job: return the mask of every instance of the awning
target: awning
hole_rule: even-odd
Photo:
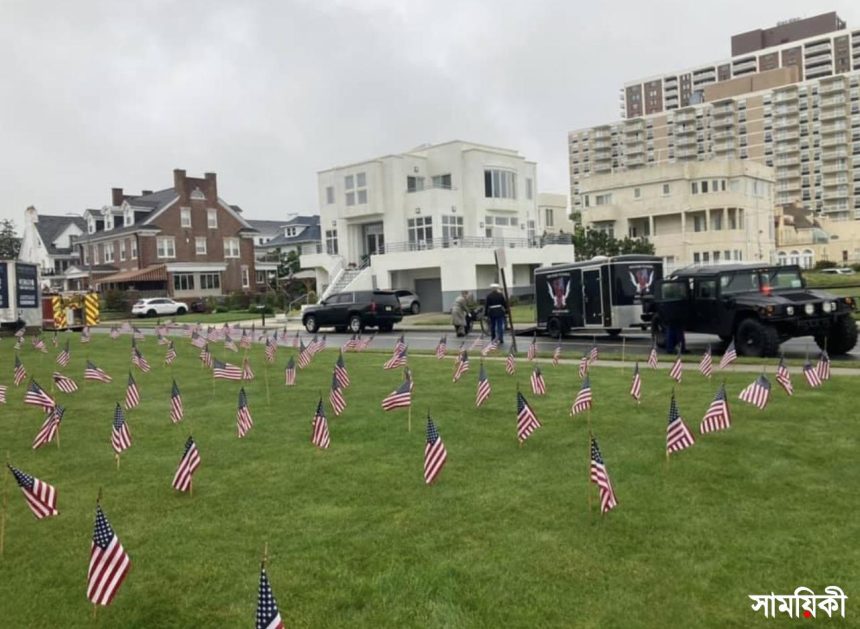
[[[154,281],[167,281],[167,274],[165,265],[157,265],[141,269],[136,269],[117,273],[103,278],[99,278],[96,284],[143,282]]]

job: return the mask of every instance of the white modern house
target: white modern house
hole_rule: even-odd
[[[79,261],[78,251],[72,245],[73,238],[85,233],[86,227],[84,219],[77,215],[58,216],[54,215],[40,215],[33,206],[26,208],[20,248],[18,257],[20,261],[39,265],[43,286],[49,286],[54,289],[62,289],[64,276],[67,270]]]
[[[301,255],[302,267],[316,270],[318,287],[327,287],[321,296],[345,289],[400,288],[416,291],[425,311],[447,310],[461,290],[470,290],[482,297],[491,282],[498,281],[494,252],[504,248],[503,261],[509,288],[514,295],[532,293],[532,271],[536,266],[573,261],[573,244],[545,244],[539,239],[536,164],[513,150],[461,141],[452,141],[436,145],[423,145],[405,153],[385,156],[318,172],[318,191],[320,202],[320,253]]]

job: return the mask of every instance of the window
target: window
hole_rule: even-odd
[[[175,244],[174,237],[157,237],[157,258],[175,258]]]
[[[191,208],[180,208],[180,227],[185,228],[191,228],[192,225],[191,220]]]
[[[716,231],[722,230],[722,210],[711,211],[711,230]]]
[[[698,189],[698,182],[693,181],[695,182],[691,182],[691,193],[694,194],[698,194],[699,190]]]
[[[298,233],[298,228],[294,227],[286,227],[285,230],[285,236],[289,237],[293,237],[297,235]]]
[[[346,203],[347,206],[351,206],[355,205],[355,193],[351,191],[346,193],[345,197]]]
[[[82,247],[83,257],[82,255],[84,265],[88,265],[89,252],[89,248],[88,246],[84,246]]]
[[[694,223],[694,232],[700,232],[707,231],[706,217],[703,215],[696,215],[693,217]]]
[[[113,243],[106,243],[104,246],[104,263],[110,263],[114,261],[114,247]]]
[[[190,291],[195,289],[194,280],[194,275],[189,273],[178,273],[173,275],[173,285],[175,291]]]
[[[326,253],[333,255],[338,255],[338,233],[336,229],[335,229],[325,231]]]
[[[195,253],[199,255],[203,255],[207,253],[207,237],[195,237]]]
[[[635,188],[634,189],[634,199],[640,199],[641,197],[641,188],[637,187]]]
[[[551,208],[545,208],[545,227],[554,227],[554,210]]]
[[[432,217],[426,217],[408,218],[408,226],[409,242],[414,243],[423,244],[432,240]]]
[[[131,259],[137,259],[138,255],[137,243],[137,239],[133,237],[131,241]]]
[[[663,196],[667,196],[670,195],[670,184],[666,183],[664,183],[662,187],[662,192]]]
[[[335,200],[334,186],[327,186],[326,189],[326,204],[334,204]]]
[[[510,171],[496,170],[484,170],[485,198],[501,198],[516,199],[516,174]]]
[[[699,264],[701,260],[700,259],[700,255],[698,252],[694,252],[693,255],[693,260],[694,264]]]
[[[442,228],[442,236],[445,241],[452,240],[459,240],[463,238],[463,216],[446,215],[441,216]]]
[[[356,187],[361,188],[366,187],[366,175],[364,172],[356,173]]]
[[[344,184],[346,189],[349,190],[354,189],[355,185],[354,175],[347,175],[344,179]]]
[[[111,211],[107,211],[105,215],[104,224],[105,231],[113,229],[113,216]]]
[[[246,264],[241,267],[241,272],[242,288],[250,288],[250,279],[249,268]]]
[[[239,238],[230,237],[228,238],[224,238],[223,242],[224,244],[224,258],[240,258],[240,251]]]
[[[211,229],[215,229],[218,227],[217,214],[217,209],[207,209],[207,227]]]
[[[98,266],[99,262],[99,251],[100,245],[93,245],[93,251],[92,249],[93,257],[93,264]]]
[[[201,290],[211,290],[220,289],[220,274],[216,273],[202,273],[200,277]]]
[[[605,194],[595,196],[595,206],[607,205],[612,203],[612,193],[607,193]]]
[[[709,252],[705,251],[706,252],[702,252],[702,261],[705,265],[706,264],[710,262],[710,256]]]
[[[436,175],[432,177],[432,188],[450,189],[452,188],[451,183],[451,174],[444,174],[442,175]]]
[[[708,193],[708,187],[709,183],[706,179],[700,183],[701,188],[701,193],[704,194]]]
[[[124,211],[124,226],[129,226],[133,225],[134,215],[130,208],[126,208]]]
[[[125,239],[120,240],[118,245],[119,253],[119,261],[126,261],[126,243]]]
[[[348,192],[346,194],[346,205],[351,206],[358,204],[367,204],[366,173],[362,172],[354,175],[347,175],[344,179],[345,187]]]
[[[424,177],[411,176],[407,176],[407,192],[415,192],[424,190]]]
[[[714,251],[712,254],[714,263],[718,263],[720,260],[720,251]]]
[[[526,190],[526,197],[529,201],[533,199],[533,178],[525,178]]]
[[[88,233],[91,234],[95,233],[96,229],[96,225],[94,217],[90,214],[87,221]]]
[[[357,202],[359,205],[366,204],[367,202],[367,191],[366,189],[362,189],[357,191]]]

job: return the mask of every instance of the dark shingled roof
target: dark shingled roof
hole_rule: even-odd
[[[277,231],[281,230],[283,226],[287,225],[286,221],[256,220],[248,220],[247,222],[253,227],[262,233]]]
[[[257,245],[257,247],[264,248],[274,248],[278,247],[311,242],[320,243],[320,234],[321,236],[320,226],[318,225],[309,226],[296,236],[286,237],[283,233],[262,245]]]
[[[76,224],[85,234],[86,230],[86,223],[82,216],[64,216],[38,215],[38,221],[35,225],[41,240],[50,255],[62,255],[71,253],[71,248],[58,248],[54,246],[54,242],[70,224]]]

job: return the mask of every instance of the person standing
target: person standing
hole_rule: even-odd
[[[454,300],[451,310],[452,322],[455,329],[457,337],[461,337],[467,335],[467,316],[469,309],[468,300],[469,302],[469,291],[465,290]]]
[[[497,282],[490,285],[491,292],[487,295],[485,302],[485,309],[490,321],[491,336],[491,340],[497,341],[500,346],[504,343],[504,338],[505,317],[507,310],[507,303],[500,286]]]

